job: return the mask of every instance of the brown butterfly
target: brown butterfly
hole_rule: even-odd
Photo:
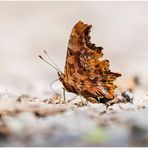
[[[116,78],[122,75],[118,73],[111,72],[109,68],[109,61],[107,60],[100,60],[100,59],[103,55],[102,50],[104,49],[101,47],[96,47],[94,43],[93,45],[90,41],[91,36],[90,38],[91,25],[84,24],[83,22],[79,21],[73,28],[70,37],[68,45],[66,61],[64,73],[62,73],[57,67],[58,72],[58,76],[64,87],[68,92],[71,92],[84,97],[87,100],[93,103],[100,103],[98,102],[105,103],[114,99],[114,94],[116,87],[113,83]],[[40,58],[44,59],[40,56]],[[54,65],[49,64],[52,66]]]

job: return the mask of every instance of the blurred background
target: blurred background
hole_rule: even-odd
[[[44,58],[43,50],[46,50],[52,58],[63,71],[64,68],[65,60],[70,32],[75,23],[80,20],[93,26],[91,34],[91,41],[97,45],[104,47],[104,58],[110,60],[111,70],[113,71],[122,73],[122,77],[118,79],[124,85],[126,79],[129,79],[133,77],[138,76],[141,82],[141,87],[146,93],[148,86],[148,78],[147,80],[148,70],[147,66],[148,62],[148,17],[148,2],[116,2],[100,2],[102,1],[94,2],[31,2],[0,2],[0,93],[7,91],[18,94],[30,94],[30,95],[43,97],[48,96],[52,93],[50,89],[49,84],[57,78],[57,72],[39,59],[37,55],[41,54]],[[55,84],[53,87],[58,90],[62,90],[61,86]]]

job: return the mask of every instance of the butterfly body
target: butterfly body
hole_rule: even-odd
[[[96,47],[94,43],[93,45],[90,41],[90,37],[91,38],[89,34],[91,30],[90,30],[92,26],[90,25],[84,24],[83,22],[79,21],[74,27],[72,30],[69,41],[68,45],[66,61],[64,73],[60,73],[58,72],[59,79],[62,83],[65,89],[70,92],[80,95],[87,99],[89,101],[95,103],[100,102],[105,100],[106,101],[112,100],[114,97],[114,91],[116,87],[113,83],[116,78],[122,75],[120,74],[111,72],[109,68],[109,61],[107,60],[100,60],[100,59],[103,55],[102,50],[104,49],[101,47]]]

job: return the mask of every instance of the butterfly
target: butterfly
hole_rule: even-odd
[[[117,86],[113,84],[117,77],[120,77],[121,75],[120,73],[116,73],[112,72],[109,68],[109,61],[107,60],[101,60],[101,59],[103,55],[102,51],[103,49],[102,47],[98,47],[94,44],[90,42],[91,36],[90,38],[90,33],[92,26],[92,25],[85,24],[81,21],[77,22],[79,23],[76,23],[71,32],[68,45],[64,72],[61,72],[56,66],[56,68],[58,72],[58,77],[59,79],[62,83],[66,91],[79,95],[83,97],[88,101],[94,103],[105,103],[110,101],[114,99],[114,94]],[[41,56],[39,57],[43,59]]]

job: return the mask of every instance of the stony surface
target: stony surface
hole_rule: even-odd
[[[65,103],[61,103],[61,97],[54,97],[51,99],[41,99],[35,98],[25,95],[17,97],[16,99],[5,98],[2,100],[3,96],[0,100],[0,145],[3,146],[148,146],[148,119],[147,96],[143,97],[143,104],[141,98],[141,105],[136,103],[135,104],[130,102],[124,103],[117,103],[112,105],[107,108],[104,104],[92,104],[78,98],[74,100]],[[12,94],[6,95],[10,97]]]

